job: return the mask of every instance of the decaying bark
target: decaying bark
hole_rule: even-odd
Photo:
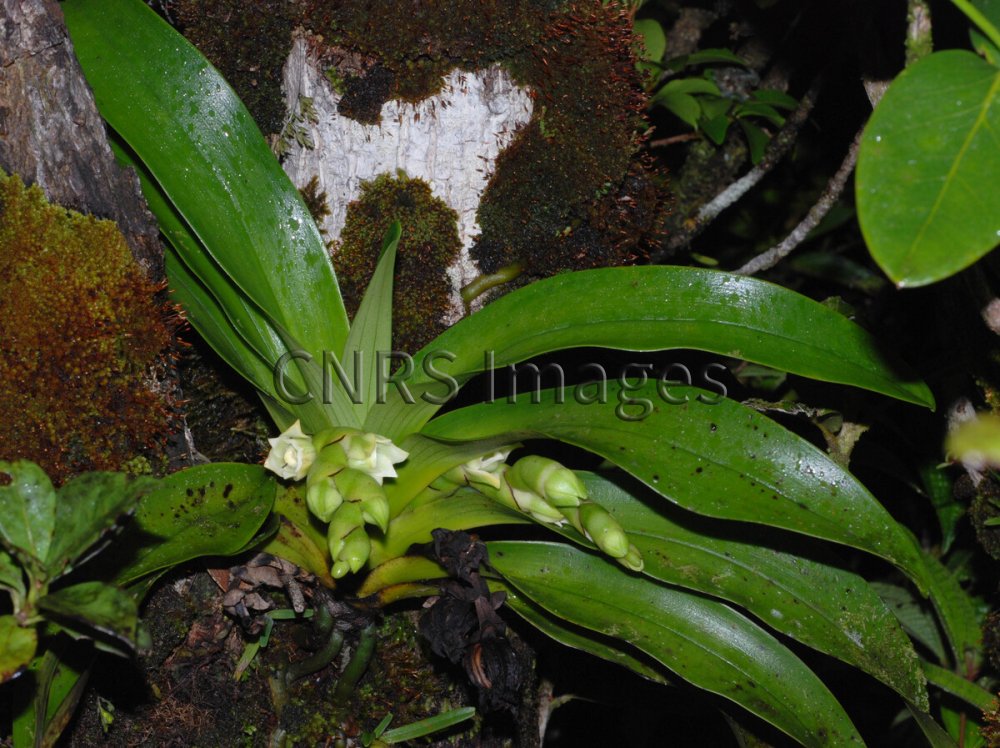
[[[108,144],[105,129],[74,53],[56,0],[0,0],[0,169],[18,175],[27,183],[41,186],[50,201],[75,210],[116,221],[137,260],[155,280],[162,277],[162,253],[155,221],[143,203],[136,174],[117,165]]]

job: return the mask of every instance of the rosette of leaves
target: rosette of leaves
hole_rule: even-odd
[[[145,479],[130,480],[122,473],[96,472],[81,474],[56,490],[46,474],[31,461],[0,462],[0,477],[6,481],[0,488],[0,587],[10,595],[13,612],[0,618],[0,684],[17,676],[34,658],[40,633],[64,632],[75,638],[92,639],[97,649],[123,654],[135,648],[139,624],[136,600],[122,590],[100,581],[84,581],[62,586],[57,583],[102,549],[101,540],[111,532],[120,517],[131,511],[150,483]]]
[[[946,667],[957,667],[976,642],[949,605],[950,586],[916,541],[844,467],[794,433],[739,402],[692,387],[671,387],[671,401],[661,398],[661,380],[609,383],[606,403],[543,390],[537,398],[477,404],[438,414],[457,388],[485,369],[484,350],[499,368],[545,353],[584,346],[647,351],[689,347],[933,408],[932,394],[856,325],[828,308],[779,286],[725,273],[682,267],[611,268],[559,275],[515,291],[451,327],[394,372],[388,385],[384,352],[391,350],[394,237],[390,237],[352,325],[348,321],[325,245],[309,214],[236,96],[201,55],[137,0],[68,0],[63,7],[75,47],[103,114],[118,137],[121,159],[138,167],[146,196],[170,245],[166,263],[173,290],[192,324],[225,361],[256,387],[281,432],[296,423],[307,436],[344,428],[388,440],[408,454],[381,486],[389,508],[387,522],[368,526],[370,545],[360,591],[380,603],[429,593],[445,572],[439,564],[412,552],[438,528],[461,530],[489,525],[538,524],[550,541],[500,540],[490,544],[493,587],[507,592],[512,609],[550,636],[660,682],[681,679],[730,700],[806,745],[861,744],[852,720],[816,673],[788,645],[783,636],[856,667],[894,690],[927,734],[940,737],[928,710],[925,673],[909,639],[867,581],[815,547],[837,545],[863,551],[894,565],[935,607],[948,645],[942,652]],[[579,476],[588,497],[621,526],[645,563],[614,563],[572,522],[551,521],[494,500],[470,483],[440,490],[440,480],[460,466],[481,468],[490,456],[534,438],[560,441],[589,451],[616,465],[618,472]],[[277,549],[332,582],[325,533],[312,524],[299,484],[291,484],[276,508],[300,528],[278,536]],[[623,394],[650,401],[640,417],[622,417]]]

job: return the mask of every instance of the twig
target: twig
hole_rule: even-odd
[[[683,142],[687,142],[698,139],[702,136],[695,132],[689,132],[676,135],[661,139],[653,140],[648,143],[650,148],[663,147]]]
[[[928,0],[908,0],[908,23],[906,39],[906,53],[905,64],[907,68],[915,62],[933,51],[931,13]]]
[[[864,128],[862,127],[855,136],[841,165],[828,183],[822,194],[803,219],[782,242],[751,260],[734,272],[738,274],[751,275],[773,267],[802,243],[838,200],[857,161],[860,142]]]
[[[652,260],[657,262],[674,250],[686,245],[723,211],[735,203],[751,189],[782,160],[785,155],[790,151],[797,139],[798,133],[814,107],[821,87],[821,76],[817,75],[797,107],[791,114],[782,128],[771,140],[760,163],[754,167],[745,175],[727,187],[714,198],[703,206],[694,217],[687,221],[683,230],[673,236],[663,249],[653,255]]]

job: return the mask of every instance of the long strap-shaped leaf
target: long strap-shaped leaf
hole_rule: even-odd
[[[498,368],[551,351],[585,346],[644,351],[690,348],[740,358],[815,379],[859,387],[932,408],[935,400],[927,387],[902,366],[894,362],[863,329],[836,312],[801,295],[771,283],[716,271],[679,267],[646,267],[597,269],[555,276],[512,292],[450,328],[417,355],[410,386],[417,403],[409,406],[395,398],[370,413],[371,424],[380,432],[418,430],[440,406],[419,400],[424,388],[439,396],[447,392],[448,384],[436,380],[424,364],[428,358],[445,353],[454,360],[439,359],[435,366],[461,383],[486,367],[489,360]]]
[[[627,642],[649,655],[692,684],[732,700],[807,746],[864,745],[848,716],[816,675],[776,639],[745,617],[721,603],[663,585],[642,576],[633,575],[603,558],[562,543],[502,542],[488,543],[490,562],[514,587],[554,616]]]
[[[101,113],[141,159],[180,214],[235,285],[270,318],[321,360],[323,350],[341,351],[347,336],[347,319],[327,250],[300,195],[285,175],[238,97],[202,55],[140,0],[70,0],[61,5],[78,56]]]
[[[497,437],[514,441],[530,438],[552,438],[587,449],[617,464],[667,499],[695,512],[713,517],[765,524],[859,548],[886,559],[898,566],[925,591],[929,586],[923,557],[914,540],[852,475],[811,444],[750,408],[695,388],[671,388],[671,396],[688,401],[673,406],[661,400],[653,382],[626,393],[615,383],[608,385],[610,403],[580,404],[570,395],[560,404],[553,390],[543,391],[537,405],[522,397],[514,405],[504,401],[462,408],[437,418],[423,429],[426,436],[457,441]],[[624,395],[654,404],[648,417],[640,421],[621,420],[616,413],[616,400]],[[710,399],[711,404],[698,400],[700,394]]]
[[[832,565],[772,548],[759,529],[706,520],[661,504],[655,506],[645,490],[635,497],[618,483],[596,474],[581,473],[591,499],[606,507],[624,527],[645,558],[645,573],[659,580],[729,601],[745,608],[775,630],[859,668],[892,687],[906,699],[927,710],[926,682],[912,645],[894,617],[863,578]]]

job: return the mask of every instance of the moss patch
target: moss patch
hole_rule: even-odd
[[[281,71],[291,47],[291,35],[294,25],[292,4],[287,0],[177,0],[175,10],[179,28],[184,34],[220,71],[247,107],[263,133],[276,133],[281,130],[285,115],[284,100],[280,93]]]
[[[142,274],[115,224],[49,205],[40,187],[25,188],[19,177],[0,174],[0,360],[0,399],[4,404],[4,417],[0,426],[0,459],[27,458],[36,461],[57,481],[84,470],[121,468],[140,453],[160,459],[170,424],[168,404],[150,388],[157,368],[165,364],[161,354],[171,341],[172,333],[164,319],[164,309],[153,300],[159,289]]]
[[[404,228],[398,248],[393,299],[394,316],[393,344],[396,349],[414,352],[442,332],[445,327],[441,320],[449,305],[450,282],[443,271],[455,260],[461,248],[457,227],[458,215],[442,201],[434,196],[426,182],[400,174],[396,177],[384,175],[362,185],[359,198],[348,206],[345,225],[335,249],[333,260],[349,314],[353,317],[375,269],[385,233],[393,221],[399,221]]]

